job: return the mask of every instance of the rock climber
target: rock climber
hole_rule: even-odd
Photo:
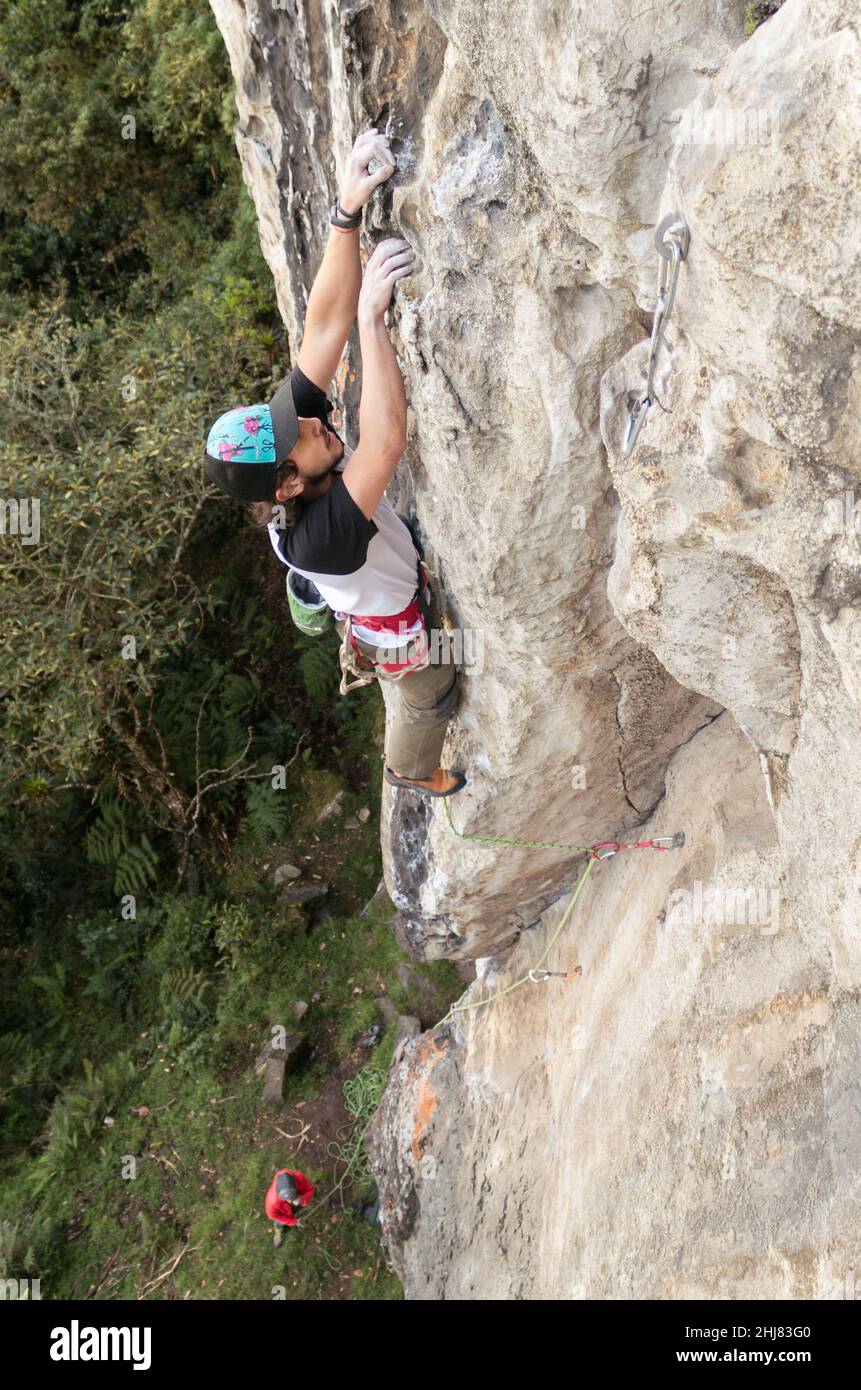
[[[267,1216],[272,1220],[274,1229],[274,1245],[281,1245],[284,1228],[295,1227],[297,1223],[296,1207],[303,1208],[309,1204],[315,1193],[315,1186],[301,1171],[284,1169],[277,1171],[266,1194],[264,1203]]]
[[[399,698],[384,753],[386,782],[433,797],[451,796],[466,784],[465,773],[439,767],[447,726],[460,694],[450,638],[442,623],[410,530],[384,494],[406,446],[406,401],[403,380],[384,319],[396,283],[412,271],[415,254],[406,239],[390,236],[375,246],[363,273],[358,245],[362,211],[374,190],[394,173],[395,164],[388,140],[374,126],[358,136],[349,158],[340,197],[330,211],[330,237],[307,304],[304,331],[296,365],[268,403],[235,407],[220,416],[207,435],[205,475],[230,496],[251,503],[254,522],[266,527],[278,558],[315,587],[332,612],[341,640],[342,692],[374,679],[395,681]],[[363,362],[358,446],[351,450],[332,426],[327,391],[356,318]],[[348,671],[357,678],[347,687]]]

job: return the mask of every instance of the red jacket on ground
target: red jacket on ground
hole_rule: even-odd
[[[297,1224],[293,1209],[295,1204],[285,1201],[278,1196],[276,1189],[277,1178],[284,1172],[294,1178],[299,1195],[298,1203],[299,1207],[306,1207],[314,1197],[315,1187],[302,1172],[284,1169],[274,1175],[272,1183],[266,1194],[265,1201],[265,1210],[269,1218],[283,1225],[292,1226]]]

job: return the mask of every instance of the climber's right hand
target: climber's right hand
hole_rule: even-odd
[[[395,172],[395,161],[387,137],[379,132],[376,126],[358,136],[348,159],[344,179],[341,186],[339,200],[342,208],[348,212],[358,211],[366,205],[375,189]],[[376,161],[377,167],[372,174],[369,169],[371,161]]]
[[[409,243],[403,238],[393,237],[379,242],[367,261],[357,309],[359,318],[376,319],[383,317],[390,303],[394,287],[398,280],[411,273],[416,256]]]

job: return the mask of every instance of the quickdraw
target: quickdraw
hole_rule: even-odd
[[[445,1023],[455,1014],[486,1006],[528,982],[536,984],[555,978],[571,981],[582,976],[582,966],[578,965],[567,971],[554,971],[544,968],[544,963],[559,938],[596,863],[600,863],[625,850],[647,849],[665,852],[683,847],[686,840],[684,832],[632,842],[604,841],[585,846],[578,846],[555,842],[538,842],[507,838],[473,835],[458,830],[454,825],[448,800],[444,800],[443,805],[450,828],[460,838],[486,844],[498,844],[528,848],[559,848],[588,855],[588,861],[576,884],[562,917],[537,961],[523,976],[484,999],[454,1005],[440,1022]]]
[[[653,848],[657,850],[670,850],[681,847],[685,842],[684,831],[672,836],[660,836],[636,842],[618,842],[609,840],[589,845],[576,845],[564,842],[545,842],[470,834],[459,831],[454,824],[448,799],[443,799],[443,806],[450,828],[458,837],[478,843],[504,845],[527,848],[547,848],[567,850],[573,853],[586,854],[591,858],[599,861],[610,858],[623,850]]]
[[[623,850],[652,848],[661,851],[667,851],[679,847],[684,844],[684,833],[680,831],[677,835],[657,837],[647,840],[623,843],[612,841],[599,842],[591,846],[588,851],[591,858],[599,861],[610,858]]]
[[[655,233],[655,244],[660,258],[658,292],[651,337],[645,390],[632,408],[621,451],[623,458],[627,458],[633,450],[648,411],[653,402],[654,382],[658,350],[663,340],[675,299],[681,261],[686,259],[690,240],[689,228],[682,214],[672,212],[660,222]]]

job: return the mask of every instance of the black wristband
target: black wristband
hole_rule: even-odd
[[[347,214],[336,200],[332,207],[330,217],[330,222],[337,227],[348,229],[354,229],[360,225],[362,218],[362,209],[353,214]]]

